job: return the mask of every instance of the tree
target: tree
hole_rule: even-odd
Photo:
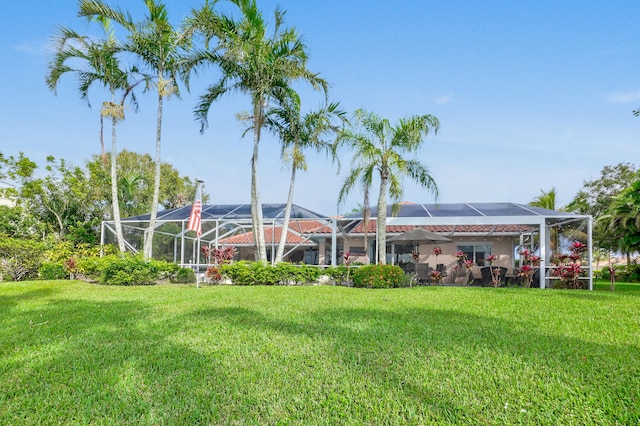
[[[111,118],[112,130],[112,156],[116,155],[116,128],[118,121],[124,120],[124,103],[127,96],[131,95],[132,103],[136,105],[135,96],[132,91],[136,84],[132,79],[136,72],[135,68],[128,70],[123,69],[117,56],[120,51],[121,47],[115,37],[111,23],[108,19],[97,19],[100,23],[106,37],[95,41],[68,28],[61,28],[55,38],[55,54],[49,65],[49,70],[46,79],[49,88],[55,93],[59,82],[62,76],[69,73],[74,74],[79,81],[78,90],[82,99],[86,99],[90,107],[88,95],[89,89],[92,85],[98,84],[106,87],[110,94],[111,100],[103,103],[100,115],[101,128],[100,135],[103,157],[105,158],[102,134],[103,126],[103,117]],[[111,199],[118,246],[123,253],[125,249],[119,212],[117,186],[116,164],[112,161],[111,172]],[[116,103],[116,96],[119,91],[122,95],[120,102]]]
[[[20,185],[18,205],[29,211],[42,225],[45,233],[54,234],[58,240],[67,240],[75,242],[97,243],[98,225],[102,219],[103,211],[100,207],[99,200],[85,171],[79,167],[69,166],[64,159],[57,160],[52,156],[47,156],[44,176],[38,176],[34,173],[37,166],[21,154],[20,158],[14,162],[15,175]]]
[[[147,214],[151,211],[153,199],[153,184],[155,165],[152,157],[148,154],[142,154],[126,150],[122,150],[117,156],[118,191],[121,216],[126,217]],[[191,181],[188,177],[180,175],[177,169],[169,163],[162,163],[161,168],[161,173],[159,202],[162,207],[166,209],[181,207],[188,204],[195,197],[195,181]],[[109,184],[109,178],[106,167],[111,163],[111,154],[107,159],[108,164],[105,166],[103,162],[98,156],[94,156],[87,164],[92,183],[98,193],[104,194]],[[203,193],[203,202],[208,201],[208,195]]]
[[[602,215],[600,220],[607,224],[612,230],[622,230],[622,236],[619,247],[627,253],[636,252],[640,251],[640,179],[638,179],[620,193],[612,202],[606,214]]]
[[[142,62],[155,76],[155,87],[157,95],[157,112],[155,166],[153,198],[149,225],[146,236],[143,252],[145,258],[152,258],[152,253],[154,232],[156,224],[160,193],[161,159],[161,136],[164,98],[175,94],[179,96],[178,80],[181,64],[185,54],[185,50],[190,44],[190,39],[171,25],[165,5],[161,2],[156,0],[145,0],[148,13],[142,21],[136,23],[129,14],[123,12],[119,9],[112,8],[100,0],[81,0],[79,16],[114,20],[129,32],[128,39],[123,48],[138,57]]]
[[[196,52],[190,61],[190,69],[196,69],[205,64],[213,64],[218,66],[222,72],[222,76],[218,82],[208,87],[201,97],[194,114],[201,123],[201,132],[206,128],[208,113],[213,103],[226,93],[238,91],[249,95],[252,103],[251,126],[253,130],[253,149],[251,159],[251,209],[254,238],[260,261],[266,262],[266,248],[264,238],[264,230],[258,183],[258,159],[261,131],[265,123],[265,111],[267,105],[287,91],[293,81],[302,81],[310,83],[315,89],[323,89],[326,94],[327,83],[316,74],[311,73],[306,67],[307,57],[306,47],[294,28],[281,28],[284,16],[284,11],[276,9],[274,18],[275,26],[272,35],[267,35],[267,25],[254,0],[229,0],[241,11],[241,19],[234,19],[231,15],[217,14],[213,9],[213,4],[208,2],[200,9],[194,12],[189,22],[190,31],[196,31],[203,35],[206,47],[213,43],[212,49]]]
[[[301,115],[300,107],[301,107],[300,99],[297,93],[292,91],[281,101],[280,105],[267,110],[265,117],[265,125],[279,136],[282,146],[281,156],[284,160],[288,160],[291,164],[291,175],[288,195],[283,222],[281,235],[274,263],[282,262],[283,258],[292,206],[296,174],[297,170],[306,170],[307,166],[304,151],[308,149],[313,149],[317,151],[327,151],[335,160],[336,156],[333,142],[325,139],[338,133],[340,123],[345,121],[345,112],[340,110],[338,103],[332,103],[314,111]]]
[[[547,192],[541,190],[541,194],[537,197],[531,202],[528,204],[531,206],[538,207],[550,210],[556,210],[556,197],[557,193],[555,188],[553,188]]]
[[[593,232],[594,246],[612,251],[621,250],[620,243],[624,235],[623,230],[614,228],[604,221],[598,219],[606,213],[616,196],[623,190],[631,185],[635,180],[640,179],[640,174],[634,165],[628,163],[621,163],[612,166],[607,164],[600,172],[600,178],[584,182],[583,187],[565,209],[569,211],[592,216],[596,220]]]
[[[420,147],[431,130],[436,134],[439,128],[439,120],[433,115],[418,115],[400,119],[396,125],[392,126],[389,121],[359,108],[354,114],[354,124],[347,127],[340,135],[340,142],[355,150],[353,158],[353,166],[339,193],[338,202],[343,202],[349,192],[358,181],[363,188],[371,187],[373,175],[377,171],[380,183],[377,207],[378,264],[386,264],[386,239],[387,195],[391,197],[393,204],[391,214],[397,214],[403,191],[401,179],[407,176],[437,196],[437,186],[427,167],[415,159],[405,159],[402,155],[415,153]]]
[[[547,192],[541,189],[541,194],[528,204],[531,206],[537,207],[549,210],[556,210],[556,199],[557,193],[555,187]],[[560,234],[558,229],[554,227],[551,231],[549,236],[550,238],[550,248],[552,253],[556,252],[560,244]]]

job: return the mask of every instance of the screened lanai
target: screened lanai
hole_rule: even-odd
[[[583,280],[588,281],[588,288],[592,290],[592,221],[590,216],[543,209],[525,205],[505,202],[501,203],[447,203],[437,204],[403,203],[398,214],[393,217],[389,209],[386,227],[388,263],[401,262],[407,255],[400,252],[401,246],[388,242],[389,238],[416,227],[421,227],[453,239],[447,251],[467,250],[476,264],[481,265],[486,254],[491,250],[500,255],[503,262],[514,268],[520,264],[518,253],[525,248],[540,257],[540,270],[535,285],[543,288],[553,286],[554,257],[567,251],[571,242],[580,241],[587,246],[585,263],[580,266]],[[249,204],[230,205],[204,205],[202,212],[202,234],[198,239],[193,231],[186,231],[191,206],[159,212],[154,237],[154,258],[163,259],[187,266],[203,266],[199,248],[203,246],[214,247],[232,245],[238,249],[238,259],[255,260],[255,252]],[[364,263],[376,258],[377,243],[375,221],[371,219],[365,230],[361,212],[341,217],[331,217],[294,205],[286,241],[285,260],[321,265],[337,265],[346,251],[356,255]],[[282,230],[285,204],[263,204],[265,236],[269,258],[273,258]],[[135,253],[143,246],[149,222],[149,214],[125,219],[122,222],[127,248]],[[104,221],[102,231],[102,243],[116,242],[113,221]],[[432,248],[424,245],[420,247],[425,258]],[[376,212],[374,208],[369,217],[376,218]]]
[[[537,286],[543,288],[552,286],[556,278],[553,273],[557,257],[569,253],[571,244],[577,241],[586,244],[585,262],[580,265],[583,280],[588,282],[588,288],[592,290],[592,220],[590,216],[544,209],[515,203],[504,202],[500,203],[446,203],[438,204],[402,203],[398,215],[392,216],[390,206],[387,213],[387,262],[391,251],[391,260],[397,259],[393,254],[394,247],[389,242],[389,237],[405,232],[418,226],[441,235],[455,239],[450,250],[472,247],[489,247],[500,242],[501,253],[510,253],[504,259],[512,268],[522,264],[518,254],[525,249],[540,256],[540,272],[537,276]],[[364,234],[361,212],[341,219],[342,227],[348,230],[351,239]],[[371,240],[366,249],[370,258],[378,258],[375,254],[375,219],[366,227]],[[373,208],[370,217],[375,218],[378,212]],[[473,258],[474,262],[481,263],[483,259]],[[512,245],[505,244],[510,241]]]
[[[203,205],[201,214],[202,233],[199,237],[192,231],[187,230],[188,222],[191,211],[191,205],[158,212],[153,244],[153,258],[176,262],[183,266],[196,266],[201,264],[199,247],[206,246],[212,249],[222,245],[232,245],[238,249],[240,259],[255,260],[250,204],[224,204],[222,205]],[[317,251],[317,234],[331,234],[331,220],[325,216],[293,204],[290,218],[285,257],[295,254],[309,259],[309,252]],[[279,244],[286,204],[263,204],[263,218],[268,252],[270,257]],[[141,215],[122,219],[122,227],[127,249],[135,253],[141,250],[148,235],[150,215]],[[102,225],[102,244],[115,243],[115,229],[113,221],[105,221]],[[310,239],[311,234],[316,237],[315,241]]]

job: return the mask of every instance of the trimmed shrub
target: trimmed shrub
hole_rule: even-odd
[[[103,269],[100,278],[100,283],[107,285],[121,285],[125,286],[132,285],[152,285],[162,278],[173,273],[177,266],[160,261],[145,261],[140,255],[132,256],[134,255],[125,254],[114,259],[110,257],[109,262]]]
[[[240,261],[233,263],[219,266],[215,272],[221,276],[229,278],[234,285],[289,285],[294,284],[298,285],[316,281],[322,272],[320,269],[310,265],[294,264],[283,262],[273,266],[256,262]]]
[[[194,271],[190,268],[180,267],[171,278],[171,283],[196,283],[196,276]]]
[[[351,274],[353,281],[355,287],[372,288],[391,288],[402,287],[404,282],[404,273],[400,267],[396,265],[367,265],[354,269]]]
[[[40,279],[47,280],[55,280],[66,279],[68,276],[65,266],[61,263],[57,262],[43,262],[39,269],[39,273]]]

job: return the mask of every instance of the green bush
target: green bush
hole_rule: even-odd
[[[233,284],[238,285],[279,285],[302,284],[316,281],[322,272],[319,268],[310,265],[294,264],[283,262],[273,266],[264,264],[257,262],[240,261],[233,263],[219,266],[219,271],[222,276],[230,279]]]
[[[355,287],[374,288],[389,288],[402,287],[404,284],[404,274],[401,268],[396,265],[366,265],[358,268],[352,269],[351,274],[353,281]]]
[[[32,279],[38,278],[38,271],[42,262],[45,249],[44,243],[38,241],[23,239],[0,237],[0,281],[7,280],[18,281]]]
[[[65,267],[62,263],[56,262],[43,262],[39,268],[39,273],[40,279],[47,280],[56,280],[68,278],[68,274]]]
[[[640,264],[635,263],[631,263],[620,268],[616,268],[616,279],[621,281],[628,282],[640,282]]]
[[[332,266],[324,269],[323,273],[329,276],[337,283],[341,283],[345,282],[347,274],[347,267],[343,265],[339,265],[337,266]]]
[[[196,276],[194,270],[190,268],[179,267],[175,273],[171,278],[171,282],[176,283],[196,283]]]
[[[176,270],[177,266],[163,261],[146,261],[139,255],[135,255],[125,254],[114,258],[110,256],[109,261],[104,267],[100,276],[100,283],[108,285],[152,285],[157,283],[157,281],[170,275]]]

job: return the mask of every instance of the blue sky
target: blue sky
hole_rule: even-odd
[[[543,191],[556,187],[559,207],[570,202],[586,180],[597,178],[603,166],[626,162],[638,165],[640,122],[631,112],[640,106],[640,2],[634,1],[484,1],[328,1],[257,0],[269,22],[276,4],[287,11],[285,23],[296,27],[303,36],[311,56],[308,67],[331,82],[330,97],[349,112],[361,107],[393,121],[414,114],[433,114],[441,120],[441,132],[427,138],[417,157],[428,166],[439,187],[439,202],[479,202],[506,201],[528,203]],[[58,26],[65,25],[83,33],[96,31],[76,16],[77,2],[36,0],[28,2],[6,2],[1,19],[0,81],[3,97],[0,112],[0,153],[14,155],[21,151],[40,164],[49,153],[79,165],[98,152],[99,108],[104,95],[97,86],[90,94],[92,109],[78,96],[72,75],[64,77],[55,96],[45,85],[46,66],[52,55],[51,38]],[[242,138],[243,129],[234,114],[250,109],[247,97],[233,93],[214,105],[209,116],[210,127],[201,135],[191,113],[200,92],[219,75],[209,69],[194,78],[191,92],[170,100],[165,108],[163,134],[163,160],[172,163],[182,174],[203,179],[213,203],[248,203],[250,196],[249,163],[252,145],[251,137]],[[298,177],[295,203],[327,215],[337,214],[336,197],[350,164],[350,152],[342,151],[342,173],[323,156],[309,154],[309,170]],[[127,110],[127,119],[118,129],[118,147],[139,152],[155,152],[155,97],[142,95],[138,114]],[[260,155],[260,185],[262,202],[285,202],[290,171],[280,162],[277,141],[265,134]],[[166,1],[176,24],[201,1]],[[434,202],[434,196],[405,180],[405,201]],[[304,89],[303,104],[308,109],[318,107],[322,96]],[[143,1],[110,2],[127,8],[135,16],[142,17]],[[355,191],[340,211],[348,211],[362,201]]]

